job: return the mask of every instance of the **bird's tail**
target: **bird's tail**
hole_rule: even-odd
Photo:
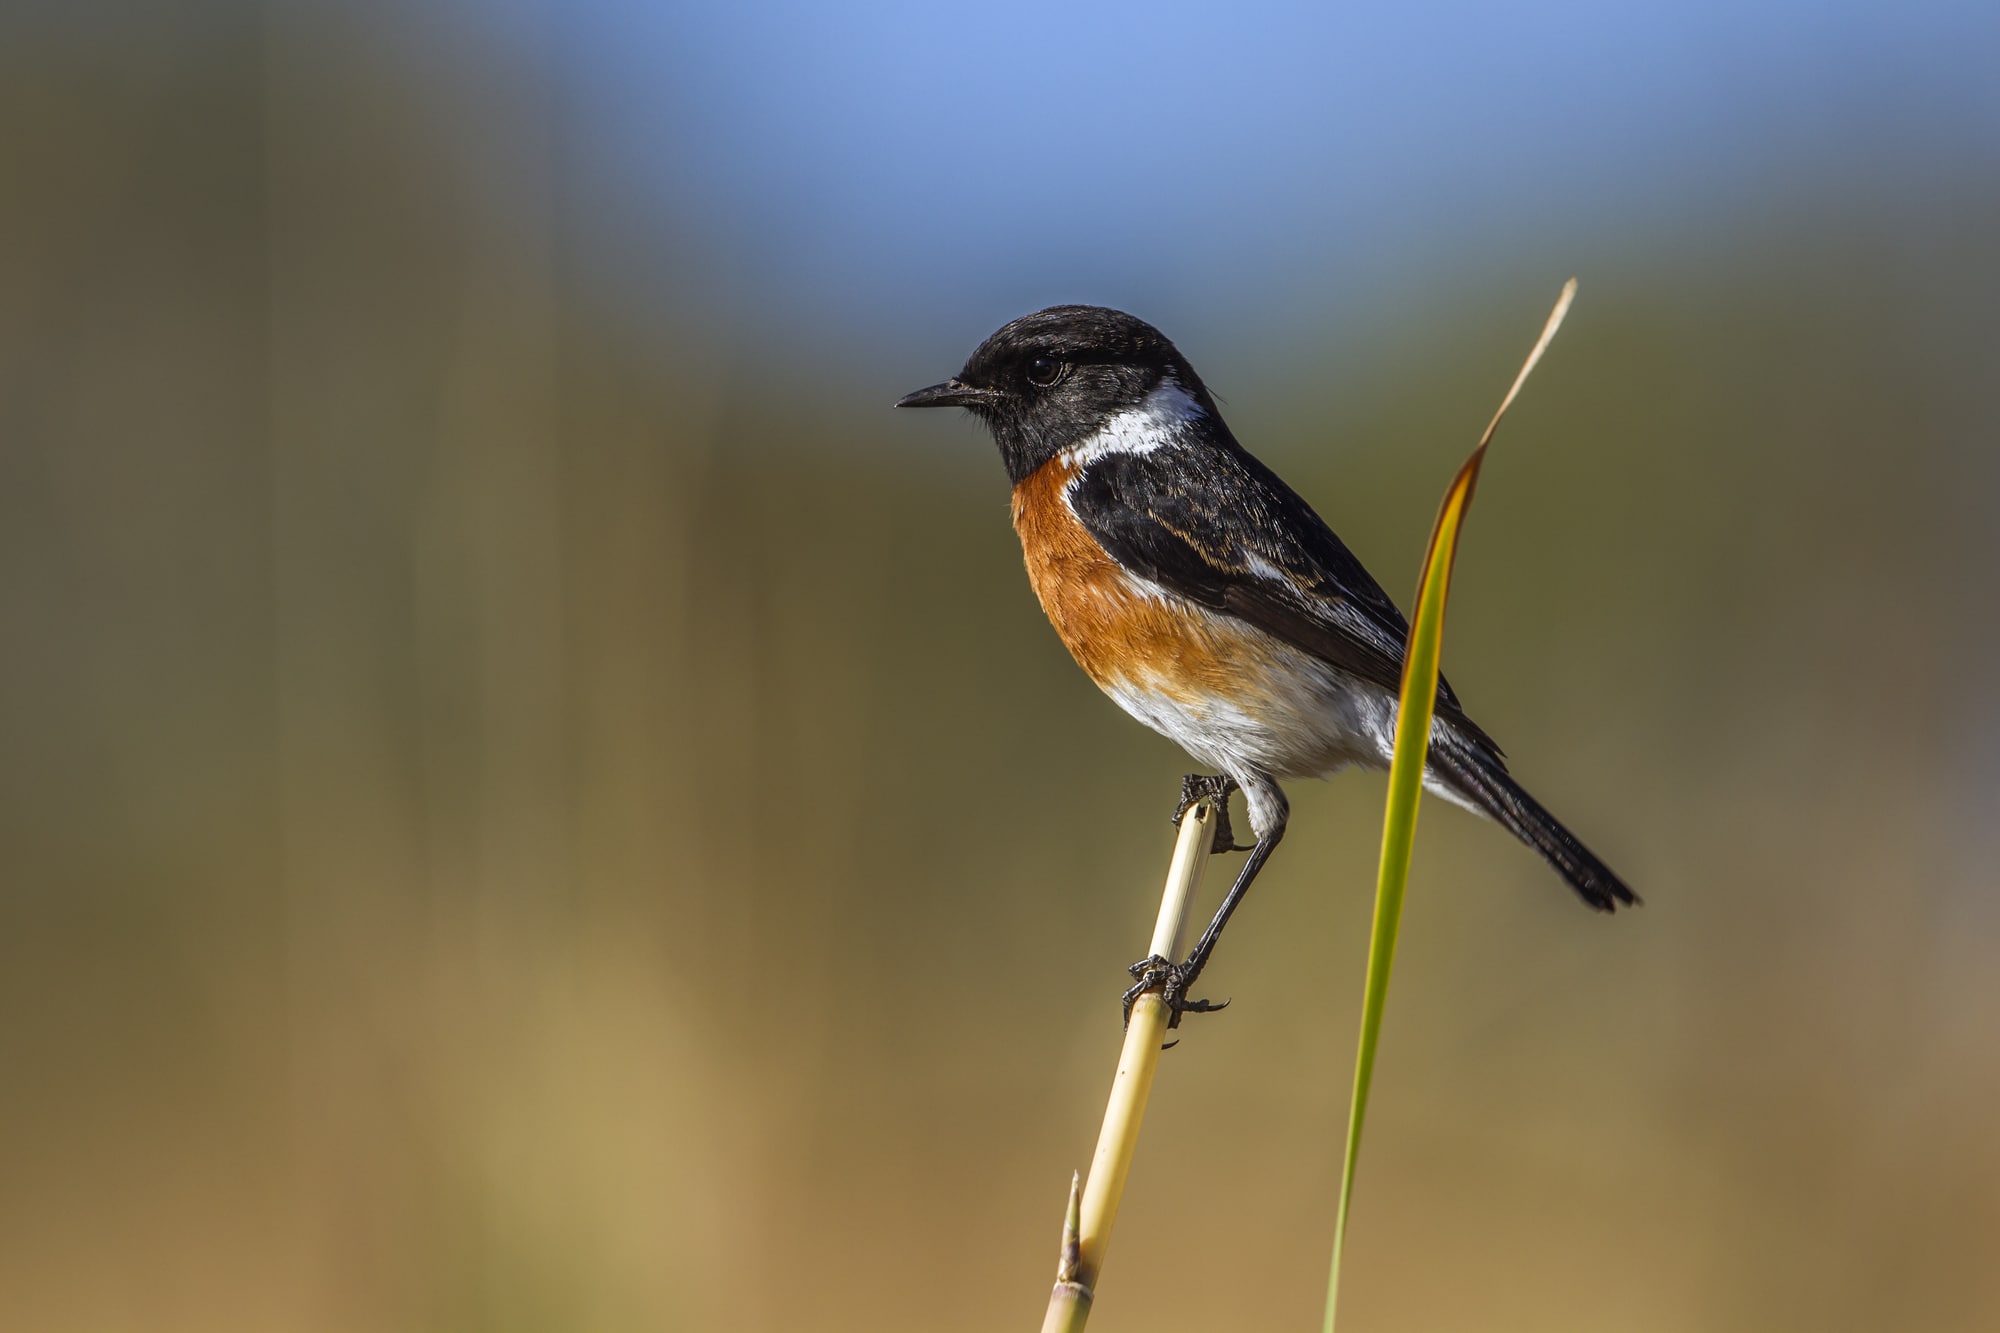
[[[1620,905],[1635,906],[1642,901],[1629,887],[1511,777],[1501,759],[1483,747],[1438,736],[1430,750],[1428,769],[1456,796],[1501,824],[1556,869],[1585,903],[1598,910],[1610,912]]]

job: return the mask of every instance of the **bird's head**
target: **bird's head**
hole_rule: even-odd
[[[1177,429],[1192,419],[1216,416],[1213,401],[1190,365],[1160,331],[1133,316],[1102,307],[1067,305],[1048,308],[1012,321],[982,342],[953,379],[916,391],[898,401],[897,407],[964,407],[980,417],[991,429],[1012,482],[1018,483],[1055,456],[1113,430]]]

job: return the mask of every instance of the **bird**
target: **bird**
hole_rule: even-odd
[[[1158,329],[1129,313],[1088,305],[1057,305],[1014,319],[981,343],[954,377],[901,397],[896,408],[965,408],[990,430],[1012,488],[1012,515],[1033,592],[1064,645],[1089,678],[1122,709],[1215,771],[1186,777],[1175,821],[1199,798],[1216,799],[1222,813],[1214,848],[1249,853],[1208,927],[1183,961],[1152,956],[1130,965],[1125,1013],[1139,993],[1158,988],[1177,1027],[1183,1013],[1213,1011],[1229,1003],[1188,998],[1231,917],[1285,834],[1290,806],[1279,780],[1325,776],[1350,766],[1385,770],[1393,754],[1408,623],[1392,600],[1311,505],[1236,440],[1195,368]],[[1498,745],[1467,713],[1449,682],[1440,677],[1424,778],[1426,790],[1493,820],[1541,856],[1589,907],[1606,912],[1641,902],[1629,887],[1515,780]],[[1237,847],[1227,819],[1227,800],[1240,788],[1255,842]]]

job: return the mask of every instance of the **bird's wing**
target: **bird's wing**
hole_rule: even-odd
[[[1240,448],[1190,450],[1168,447],[1142,454],[1112,453],[1091,462],[1072,484],[1068,498],[1079,521],[1120,565],[1202,606],[1238,618],[1319,659],[1392,692],[1399,691],[1408,629],[1402,613],[1322,519],[1276,475]],[[1437,710],[1498,756],[1498,748],[1464,713],[1448,683],[1440,680]]]

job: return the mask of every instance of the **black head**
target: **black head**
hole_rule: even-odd
[[[1141,407],[1169,379],[1208,417],[1217,418],[1213,401],[1190,365],[1160,331],[1133,316],[1102,307],[1068,305],[1047,308],[1008,323],[978,347],[955,378],[905,396],[897,407],[963,406],[983,419],[993,432],[1012,482],[1019,482],[1057,454],[1097,433],[1115,416]]]

